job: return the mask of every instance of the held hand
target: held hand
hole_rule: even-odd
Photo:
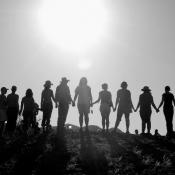
[[[159,109],[156,109],[157,114],[159,111]]]
[[[58,108],[58,104],[56,102],[55,107],[56,108]]]
[[[74,108],[75,106],[75,102],[73,100],[72,105]]]
[[[21,116],[21,111],[19,111],[19,116]]]
[[[116,110],[116,106],[114,109],[113,107],[113,112],[117,111]]]

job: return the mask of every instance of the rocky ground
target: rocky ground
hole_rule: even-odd
[[[105,174],[114,175],[158,175],[156,174],[166,175],[175,174],[175,139],[168,139],[165,137],[143,136],[138,136],[130,134],[118,133],[113,133],[103,134],[100,132],[89,131],[91,132],[82,131],[84,132],[73,131],[70,129],[65,132],[65,134],[57,134],[55,129],[49,132],[45,133],[40,132],[35,135],[31,133],[28,137],[22,135],[18,133],[12,140],[2,139],[0,141],[0,175],[12,174],[23,175],[36,175],[45,174],[54,175],[58,174],[75,175],[107,175]]]

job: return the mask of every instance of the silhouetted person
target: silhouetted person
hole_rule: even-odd
[[[71,102],[73,103],[70,92],[70,90],[67,84],[70,81],[65,77],[63,77],[61,82],[59,86],[57,86],[55,95],[55,99],[56,103],[58,106],[58,119],[57,123],[58,129],[57,127],[58,131],[59,132],[63,132],[67,116],[69,108],[69,106]]]
[[[153,97],[150,91],[151,91],[148,86],[146,86],[142,89],[140,89],[144,92],[140,95],[139,100],[137,107],[135,111],[137,111],[139,107],[140,109],[140,115],[142,122],[142,134],[146,133],[145,132],[146,124],[147,126],[147,130],[149,135],[150,134],[151,126],[151,117],[152,111],[151,106],[153,106],[157,113],[158,111],[158,110],[154,103]]]
[[[162,100],[160,104],[158,109],[160,109],[163,104],[163,111],[165,116],[166,124],[167,132],[167,136],[171,136],[171,135],[173,132],[173,119],[174,111],[175,101],[174,96],[170,91],[170,87],[168,86],[165,87],[165,92],[162,96]]]
[[[20,116],[22,112],[23,118],[23,128],[25,132],[27,131],[30,126],[31,126],[33,117],[34,105],[35,103],[33,97],[33,93],[31,89],[27,89],[26,91],[26,95],[22,98],[20,112],[19,110],[19,114]]]
[[[73,104],[75,105],[75,102],[78,96],[78,103],[77,105],[80,117],[79,115],[80,130],[81,128],[82,130],[83,122],[83,115],[85,118],[85,122],[86,128],[88,131],[89,116],[88,116],[90,112],[90,106],[92,103],[92,98],[91,89],[87,84],[87,78],[84,77],[80,79],[79,85],[76,89],[75,91],[74,102]]]
[[[51,127],[50,124],[50,120],[53,108],[52,99],[55,103],[55,97],[54,99],[53,91],[50,89],[52,84],[51,81],[47,80],[44,85],[44,90],[42,91],[41,98],[41,108],[43,111],[42,127],[44,132],[46,128],[46,130],[49,129]],[[55,104],[56,106],[56,103]]]
[[[106,125],[106,130],[108,133],[109,125],[109,116],[111,111],[111,107],[114,108],[113,105],[111,92],[108,91],[108,84],[104,83],[103,85],[102,83],[102,88],[103,90],[99,92],[99,96],[97,100],[93,103],[92,103],[93,105],[101,101],[100,108],[100,110],[102,118],[102,125],[103,131],[105,131],[105,127]]]
[[[7,97],[7,107],[8,105],[7,112],[7,116],[8,116],[6,128],[7,134],[10,136],[12,136],[15,130],[16,126],[17,119],[19,111],[19,96],[16,94],[17,88],[16,86],[12,86],[11,91],[12,91],[11,94],[10,93]]]
[[[2,137],[5,123],[6,119],[7,121],[7,116],[6,111],[7,113],[6,109],[7,111],[7,99],[5,94],[6,94],[8,89],[6,87],[2,87],[1,89],[0,100],[0,137]]]
[[[155,136],[156,137],[161,136],[158,131],[158,129],[155,129],[154,137]]]
[[[129,116],[132,111],[132,109],[135,110],[133,106],[131,98],[131,94],[129,90],[127,90],[128,84],[126,82],[122,82],[121,85],[121,90],[120,88],[117,92],[117,95],[114,111],[116,110],[118,104],[117,117],[114,130],[115,132],[118,127],[118,125],[119,125],[123,114],[125,115],[126,125],[126,133],[129,133],[129,124],[130,126]]]

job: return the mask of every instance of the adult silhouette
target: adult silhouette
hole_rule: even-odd
[[[156,111],[157,112],[159,111],[155,105],[154,103],[153,96],[152,96],[150,88],[148,86],[146,86],[144,87],[142,88],[144,89],[140,89],[144,92],[140,95],[138,104],[136,109],[135,112],[140,108],[140,115],[142,122],[142,134],[146,133],[145,132],[146,124],[147,126],[147,130],[148,134],[150,134],[151,126],[151,117],[152,111],[151,106],[153,106],[153,107]]]
[[[42,125],[43,131],[47,130],[51,127],[50,125],[50,121],[53,108],[53,106],[52,99],[55,103],[55,107],[56,105],[55,98],[53,92],[52,88],[51,90],[51,85],[53,85],[50,80],[47,80],[44,85],[44,88],[41,95],[41,109],[43,110],[43,114]]]
[[[70,103],[72,102],[73,105],[73,101],[71,97],[70,90],[67,84],[70,81],[65,77],[63,77],[61,81],[59,86],[57,86],[55,94],[55,100],[58,107],[58,119],[57,124],[58,128],[58,132],[62,132],[64,129],[65,124],[69,108]]]
[[[163,104],[163,110],[166,122],[167,134],[167,136],[171,136],[171,135],[173,132],[173,120],[174,110],[175,102],[174,95],[170,92],[170,88],[171,87],[167,86],[165,88],[165,93],[163,93],[161,102],[158,108],[159,110]]]
[[[19,110],[19,115],[21,115],[22,113],[23,117],[23,127],[25,134],[32,123],[33,116],[34,106],[35,103],[33,97],[33,93],[31,89],[27,89],[26,91],[26,95],[22,98],[21,103],[20,112]]]
[[[82,129],[83,123],[83,117],[84,117],[86,128],[87,131],[88,129],[89,119],[90,107],[92,103],[92,98],[91,89],[87,84],[87,79],[86,77],[82,77],[80,80],[79,85],[76,89],[75,92],[74,100],[73,104],[75,105],[75,102],[78,96],[78,101],[77,105],[79,113],[79,117],[80,129]]]
[[[103,131],[105,131],[105,127],[106,125],[106,130],[108,133],[109,125],[109,117],[111,110],[111,106],[114,110],[112,99],[112,96],[110,91],[108,91],[108,84],[104,83],[103,85],[102,83],[102,88],[103,90],[99,92],[99,96],[97,100],[93,103],[91,104],[93,105],[99,102],[101,102],[100,106],[100,110],[102,118],[102,125]]]
[[[118,126],[119,125],[123,114],[125,115],[126,125],[126,133],[129,133],[129,128],[130,122],[129,118],[130,114],[132,111],[132,109],[135,110],[132,103],[131,94],[129,90],[127,89],[128,85],[125,81],[121,83],[121,90],[120,88],[117,92],[117,95],[114,111],[116,110],[118,104],[117,115],[117,117],[114,130],[115,131],[117,130]]]
[[[4,128],[5,121],[7,120],[7,116],[6,112],[7,108],[7,99],[5,94],[6,94],[8,89],[6,87],[2,87],[1,89],[0,100],[0,137],[2,137]]]
[[[17,88],[16,86],[12,86],[11,91],[11,92],[7,97],[7,116],[8,116],[6,128],[7,134],[10,136],[12,136],[15,130],[16,126],[17,119],[19,111],[19,96],[16,94]]]

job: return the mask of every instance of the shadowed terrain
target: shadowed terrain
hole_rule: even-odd
[[[111,174],[122,175],[126,174],[130,175],[141,174],[145,175],[149,174],[175,174],[175,168],[173,168],[175,163],[175,139],[168,140],[166,137],[142,136],[138,136],[130,134],[118,133],[110,133],[102,134],[101,132],[89,131],[78,132],[71,129],[67,129],[64,134],[56,133],[56,129],[53,129],[46,133],[40,133],[26,137],[23,136],[18,133],[12,140],[0,140],[0,174],[23,174],[28,175],[53,174],[61,174],[100,175]]]

